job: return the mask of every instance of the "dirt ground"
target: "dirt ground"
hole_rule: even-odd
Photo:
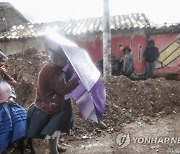
[[[130,154],[139,153],[180,153],[180,124],[179,120],[180,100],[180,81],[168,80],[161,78],[133,81],[124,76],[112,76],[107,78],[104,82],[106,90],[107,101],[106,110],[103,121],[107,124],[108,128],[104,130],[100,129],[96,123],[91,121],[85,121],[79,112],[74,102],[72,103],[74,115],[74,127],[70,136],[63,135],[60,141],[68,146],[67,153],[78,153],[82,154],[89,153],[126,153]],[[46,56],[44,52],[39,52],[33,48],[9,57],[8,66],[8,72],[17,80],[17,84],[15,87],[18,97],[17,102],[26,108],[35,100],[36,84],[37,76],[40,69],[47,60]],[[131,143],[122,149],[115,141],[117,136],[122,133],[129,133],[130,137],[147,137],[145,136],[154,137],[164,136],[175,137],[179,137],[179,144],[170,145],[168,144],[151,144],[135,143],[129,142]],[[48,153],[48,146],[47,141],[35,140],[35,146],[37,153]]]
[[[177,144],[163,143],[144,143],[139,140],[139,142],[134,142],[135,138],[156,137],[163,137],[161,138],[170,137],[179,137],[180,139],[180,131],[179,129],[180,123],[176,123],[179,119],[180,114],[179,113],[175,113],[162,118],[150,118],[151,124],[149,123],[144,122],[140,119],[138,119],[134,122],[127,124],[125,124],[121,130],[117,132],[112,133],[103,133],[103,135],[94,139],[86,139],[78,141],[70,142],[68,145],[67,154],[69,153],[88,154],[98,154],[96,153],[105,154],[113,153],[120,154],[136,154],[140,153],[153,154],[157,153],[162,154],[168,153],[171,154],[179,154],[180,152],[180,142],[176,143]],[[119,145],[116,143],[117,136],[122,133],[131,135],[130,136],[130,142],[127,146],[123,148]]]

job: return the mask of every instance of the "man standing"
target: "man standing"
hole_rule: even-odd
[[[125,47],[123,50],[123,57],[121,58],[123,65],[122,71],[125,76],[130,76],[133,72],[133,57],[131,53],[131,49],[129,47]]]
[[[148,43],[148,45],[146,49],[145,48],[144,56],[146,63],[146,70],[145,77],[146,79],[154,77],[153,76],[153,75],[155,68],[156,62],[159,57],[159,51],[157,47],[155,47],[155,43],[154,40],[149,40]]]

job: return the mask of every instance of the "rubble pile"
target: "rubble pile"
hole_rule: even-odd
[[[105,84],[107,95],[107,111],[105,114],[105,122],[117,129],[125,122],[130,122],[135,120],[139,117],[157,117],[155,116],[161,117],[170,114],[174,112],[179,108],[180,102],[180,82],[171,80],[168,81],[163,78],[143,80],[139,81],[133,81],[129,79],[124,76],[111,76],[106,79]]]
[[[17,102],[23,106],[26,107],[35,100],[36,84],[38,73],[40,69],[47,60],[47,58],[45,52],[39,52],[34,48],[29,48],[29,49],[13,55],[9,55],[8,58],[8,64],[7,62],[8,68],[8,72],[17,82],[18,83],[14,86],[17,94]]]
[[[152,79],[136,81],[133,81],[128,78],[124,76],[112,76],[105,79],[104,82],[106,90],[107,101],[106,110],[103,121],[107,124],[108,128],[104,131],[110,132],[119,131],[124,123],[135,121],[137,118],[141,117],[147,121],[148,117],[164,116],[168,114],[174,113],[179,109],[180,101],[180,81],[166,80],[163,78]],[[37,76],[40,69],[47,60],[45,52],[40,52],[33,48],[31,48],[23,52],[13,55],[9,56],[8,66],[8,71],[17,81],[15,88],[17,95],[17,102],[23,106],[26,107],[34,101],[35,99],[36,86]],[[102,130],[98,129],[97,123],[90,121],[85,121],[83,117],[80,114],[74,102],[73,101],[74,123],[74,136],[81,138],[87,138],[95,136],[99,136],[102,134]]]

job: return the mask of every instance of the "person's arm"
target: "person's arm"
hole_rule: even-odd
[[[64,73],[65,71],[65,76],[66,82],[70,80],[74,72],[74,70],[71,64],[69,62],[67,70],[64,71],[63,69]]]
[[[125,74],[126,72],[126,66],[127,62],[125,58],[123,60],[123,68],[122,69]]]
[[[0,75],[3,76],[3,79],[13,84],[17,82],[14,80],[14,78],[13,78],[8,74],[7,73],[6,68],[4,67],[0,67]]]
[[[51,78],[54,80],[54,85],[53,83],[51,88],[54,90],[55,93],[61,95],[65,95],[73,91],[79,84],[79,79],[80,78],[76,77],[66,83],[65,82],[65,77],[63,75],[62,73],[57,80],[56,76],[53,77],[55,78]]]

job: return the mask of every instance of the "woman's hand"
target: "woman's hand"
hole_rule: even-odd
[[[9,81],[13,84],[16,84],[17,83],[16,80],[15,81],[13,77],[11,81]]]

